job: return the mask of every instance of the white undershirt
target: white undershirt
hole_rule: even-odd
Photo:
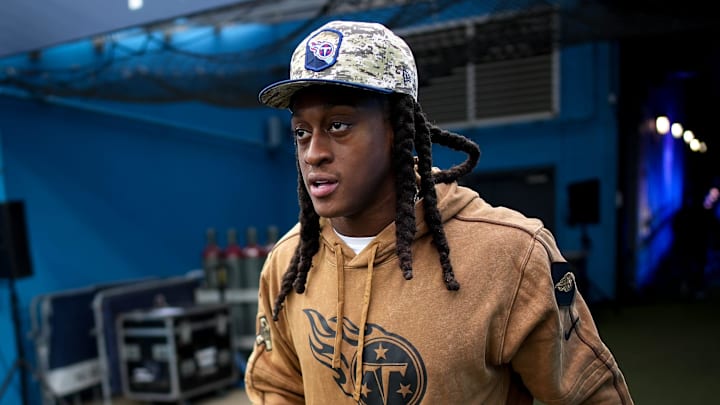
[[[343,235],[333,228],[336,234],[357,254],[361,251],[375,238],[374,236],[368,237],[352,237]]]

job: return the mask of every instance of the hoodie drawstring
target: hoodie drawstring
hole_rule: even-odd
[[[341,348],[343,333],[343,329],[344,285],[344,258],[340,244],[335,244],[335,255],[337,270],[337,311],[336,333],[334,345],[334,350],[332,362],[332,366],[335,370],[341,367]]]
[[[372,288],[372,280],[374,271],[374,263],[378,248],[378,244],[374,244],[370,257],[368,260],[368,267],[363,298],[363,304],[356,356],[356,361],[355,390],[353,395],[354,401],[360,401],[363,371],[363,357],[365,334],[366,327]]]

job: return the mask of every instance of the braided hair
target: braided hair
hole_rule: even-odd
[[[416,198],[422,199],[427,224],[438,252],[444,281],[448,290],[458,290],[460,286],[455,278],[449,256],[449,248],[442,224],[441,215],[437,206],[436,183],[450,183],[471,172],[477,163],[481,152],[478,145],[466,137],[441,129],[429,122],[420,106],[413,97],[405,94],[393,93],[388,96],[389,115],[394,133],[392,157],[396,179],[396,251],[403,276],[407,281],[413,277],[411,245],[416,234],[415,207]],[[274,303],[273,318],[277,322],[280,310],[288,294],[293,290],[300,295],[305,291],[307,276],[312,264],[312,258],[319,249],[320,219],[313,206],[302,177],[298,160],[296,158],[300,212],[300,240],[281,283],[281,289]],[[464,152],[469,156],[464,162],[445,170],[432,172],[432,147],[434,143]],[[416,165],[420,180],[416,178]],[[417,157],[413,157],[413,151],[417,152]]]

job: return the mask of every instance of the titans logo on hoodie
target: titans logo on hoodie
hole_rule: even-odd
[[[417,350],[406,340],[400,336],[388,332],[378,325],[370,323],[366,325],[365,341],[362,356],[361,404],[368,405],[420,404],[426,388],[426,373],[424,364]],[[315,310],[305,308],[304,312],[308,317],[312,330],[312,335],[308,337],[310,347],[315,359],[333,371],[335,375],[334,380],[346,395],[352,396],[355,384],[356,355],[350,359],[342,353],[341,360],[342,366],[336,369],[332,367],[333,350],[336,332],[337,317],[327,319]],[[357,350],[359,330],[357,326],[343,317],[343,341]]]

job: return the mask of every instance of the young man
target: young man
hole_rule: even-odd
[[[480,155],[477,145],[465,137],[439,129],[427,120],[417,102],[417,74],[412,52],[404,41],[380,24],[334,20],[315,31],[298,45],[290,62],[290,79],[266,87],[259,96],[263,105],[290,109],[296,146],[300,221],[276,244],[263,269],[259,290],[258,335],[245,377],[247,394],[257,404],[531,404],[534,397],[548,404],[632,404],[625,380],[612,355],[599,336],[588,308],[575,287],[574,279],[553,238],[541,222],[505,208],[493,208],[470,189],[458,186],[455,180],[473,169]],[[468,153],[466,162],[444,171],[431,166],[432,142]]]

